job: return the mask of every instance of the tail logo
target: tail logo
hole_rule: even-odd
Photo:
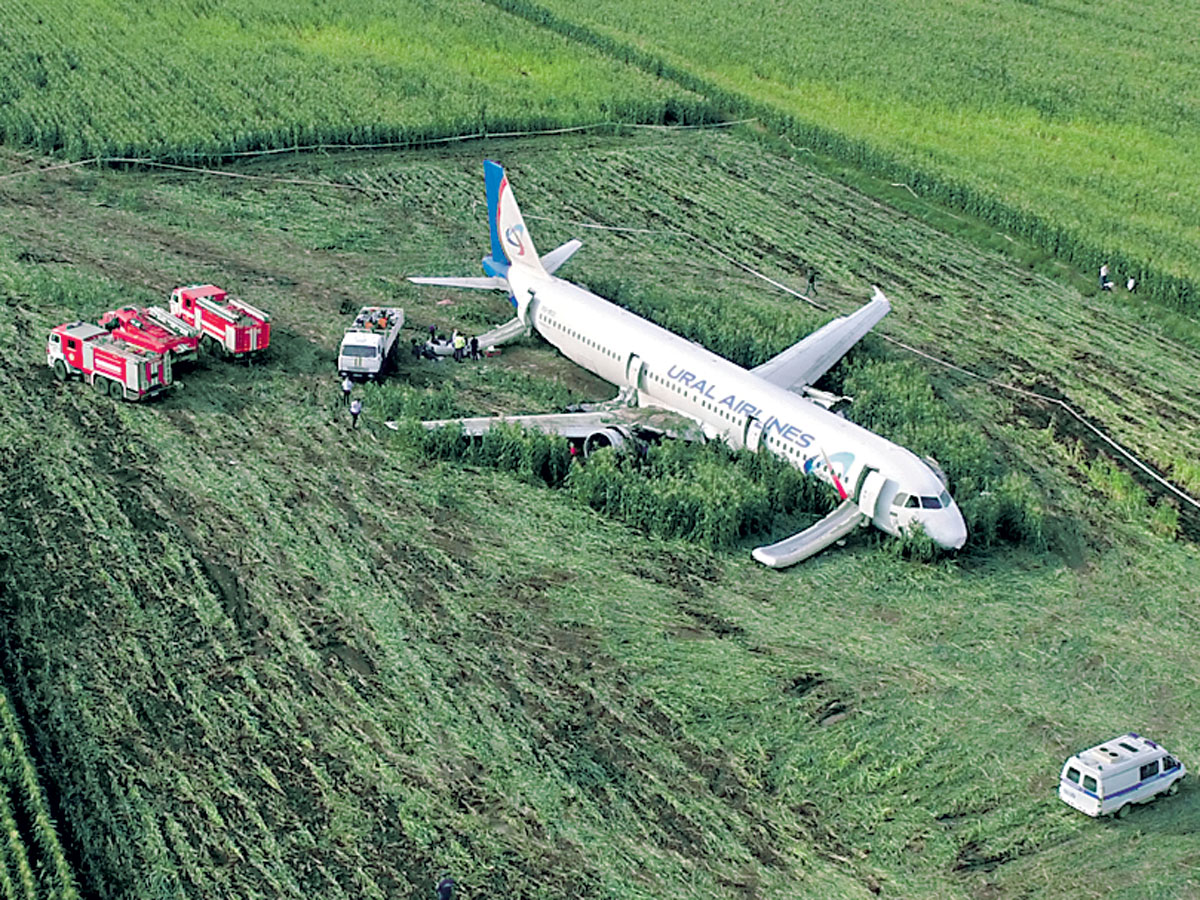
[[[815,456],[806,460],[803,466],[803,471],[807,474],[813,474],[827,481],[831,481],[837,490],[841,499],[845,500],[848,495],[843,483],[855,459],[854,454],[847,452],[840,452],[827,457],[822,450],[820,457]]]
[[[526,230],[524,224],[516,224],[505,230],[505,238],[507,243],[516,249],[516,256],[525,256],[525,238]]]

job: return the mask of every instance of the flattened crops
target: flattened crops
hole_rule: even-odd
[[[912,355],[886,337],[1000,380],[1063,397],[1146,459],[1194,487],[1200,340],[1187,320],[1168,332],[1133,302],[1084,296],[858,194],[740,134],[691,134],[488,141],[453,149],[241,162],[236,180],[189,173],[61,171],[0,182],[0,450],[6,459],[0,573],[5,582],[4,663],[80,884],[99,897],[423,897],[450,870],[467,896],[556,898],[1089,896],[1092,892],[1171,897],[1194,889],[1194,791],[1110,825],[1076,815],[1052,798],[1058,767],[1069,750],[1132,726],[1163,738],[1187,763],[1199,748],[1193,621],[1197,551],[1169,495],[1144,488],[1044,405]],[[413,337],[431,323],[473,331],[508,314],[502,297],[416,289],[405,274],[466,274],[486,248],[479,159],[505,161],[539,245],[586,239],[566,274],[747,362],[768,355],[884,284],[896,311],[835,376],[899,439],[925,414],[980,436],[998,463],[1027,480],[1050,524],[1046,547],[1006,539],[928,564],[865,532],[796,571],[773,573],[748,562],[747,543],[716,550],[651,536],[582,507],[569,495],[478,463],[443,461],[381,421],[460,412],[536,411],[609,392],[533,339],[480,366],[407,362],[393,382],[363,389],[365,428],[350,433],[332,372],[345,310],[384,301],[404,306]],[[218,280],[274,314],[273,353],[262,366],[202,364],[163,402],[135,408],[50,379],[39,353],[46,328],[122,301],[158,301],[178,280]],[[820,312],[757,276],[800,287],[807,268],[820,270]]]

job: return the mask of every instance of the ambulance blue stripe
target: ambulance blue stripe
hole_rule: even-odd
[[[1160,773],[1152,778],[1137,783],[1123,790],[1108,795],[1103,799],[1112,799],[1136,790],[1163,778],[1175,775],[1178,771],[1178,767]],[[1095,799],[1101,799],[1097,793],[1088,790],[1064,777],[1060,777],[1061,784]]]

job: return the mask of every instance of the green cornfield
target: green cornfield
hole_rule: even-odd
[[[660,122],[666,119],[703,121],[713,113],[700,97],[474,0],[432,4],[415,1],[355,3],[352,11],[331,0],[301,5],[281,0],[183,3],[153,2],[132,7],[96,0],[76,0],[48,5],[19,1],[6,5],[0,56],[0,141],[77,159],[102,156],[190,159],[220,157],[239,152],[325,144],[414,143],[473,134],[587,125],[608,121]]]
[[[53,821],[46,796],[30,756],[22,729],[7,693],[0,689],[0,896],[6,900],[73,900],[79,897],[71,867],[67,860]]]
[[[1095,275],[1105,261],[1122,282],[1133,276],[1143,290],[1194,311],[1200,268],[1200,98],[1195,86],[1195,45],[1179,36],[1200,33],[1200,13],[1168,2],[1043,4],[906,0],[900,3],[778,2],[757,4],[609,1],[581,6],[564,1],[495,0],[498,5],[619,59],[627,59],[709,97],[736,115],[754,115],[803,150],[825,153],[875,174],[896,188],[984,219],[1000,232],[1025,239]]]

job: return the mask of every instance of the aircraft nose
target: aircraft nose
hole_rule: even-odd
[[[923,524],[926,534],[936,543],[943,548],[957,550],[965,544],[967,533],[965,522],[958,508],[954,506],[924,518]]]

